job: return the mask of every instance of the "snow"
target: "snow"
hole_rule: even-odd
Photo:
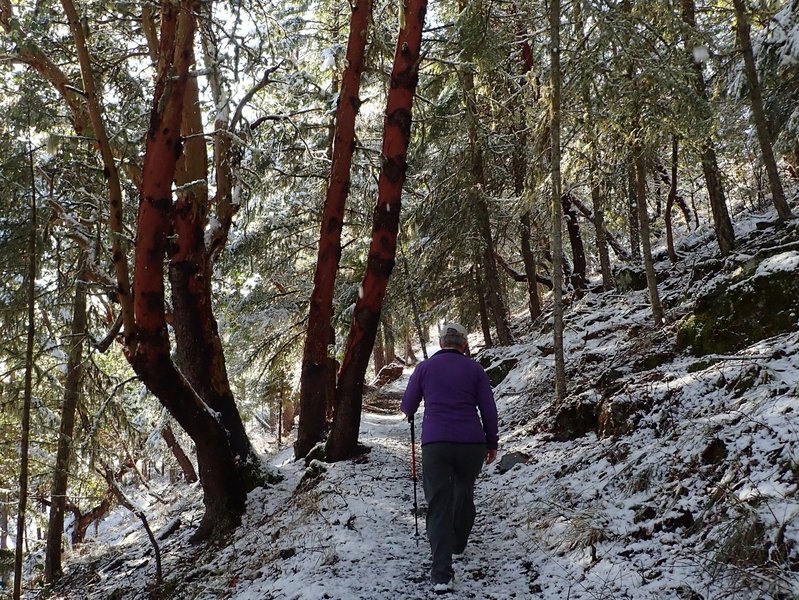
[[[569,305],[565,341],[571,400],[599,408],[600,422],[587,433],[558,439],[554,423],[561,407],[552,397],[551,317],[544,314],[533,328],[523,312],[514,318],[515,345],[481,353],[491,366],[513,358],[518,363],[495,389],[500,416],[500,454],[523,453],[530,459],[504,472],[497,462],[483,469],[476,488],[477,520],[466,554],[455,559],[456,589],[450,598],[571,600],[604,598],[665,599],[742,599],[799,597],[799,409],[799,331],[787,332],[727,356],[695,357],[673,351],[673,321],[686,312],[693,298],[687,283],[694,265],[714,251],[699,231],[683,238],[678,249],[691,257],[675,265],[657,264],[670,273],[661,286],[671,324],[660,330],[653,326],[645,292],[589,294]],[[430,597],[429,549],[420,517],[418,539],[415,532],[409,427],[396,402],[393,410],[364,412],[360,440],[372,450],[361,458],[332,464],[294,462],[290,446],[265,457],[283,481],[250,493],[243,522],[227,543],[210,547],[189,545],[187,539],[203,514],[199,486],[153,490],[173,500],[167,505],[156,503],[143,490],[125,489],[145,509],[156,536],[180,520],[178,531],[160,541],[166,577],[174,586],[173,598],[234,598],[238,600],[343,600],[424,599]],[[57,588],[51,598],[142,598],[154,577],[154,560],[145,534],[136,516],[117,508],[69,558],[64,586]],[[761,261],[757,275],[799,271],[799,252],[787,249]],[[756,217],[737,216],[737,237],[755,232]],[[408,381],[410,367],[400,380],[381,390],[386,397],[398,397]],[[655,366],[644,366],[641,361],[661,353],[668,357]],[[704,288],[725,284],[721,274],[701,282]],[[741,248],[738,260],[747,261],[757,252]],[[608,432],[602,433],[601,414],[610,419]],[[417,497],[422,511],[425,504],[420,480]],[[470,335],[472,348],[482,344],[479,334]]]
[[[760,263],[756,272],[756,276],[766,276],[776,272],[783,271],[788,272],[799,273],[799,252],[795,251],[791,251],[781,253],[766,259]]]
[[[321,70],[330,70],[335,68],[336,62],[336,52],[334,48],[328,48],[322,51],[322,57],[323,60],[321,66]]]
[[[697,46],[693,48],[693,57],[695,62],[700,64],[706,62],[709,58],[709,52],[707,46]]]

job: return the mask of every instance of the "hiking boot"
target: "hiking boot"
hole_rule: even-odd
[[[443,594],[454,590],[454,577],[445,583],[434,583],[433,588],[434,593],[439,594]]]
[[[449,580],[445,583],[437,583],[433,582],[433,591],[437,594],[443,594],[455,590],[455,577],[454,570],[450,568],[449,570],[450,576]]]

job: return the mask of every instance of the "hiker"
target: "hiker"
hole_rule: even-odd
[[[426,529],[432,552],[431,580],[435,591],[441,593],[453,589],[454,575],[451,556],[464,552],[475,517],[473,494],[475,482],[483,463],[489,464],[496,459],[498,436],[497,411],[489,379],[480,365],[468,356],[468,342],[466,329],[458,323],[449,323],[441,330],[439,342],[441,350],[417,366],[411,376],[402,400],[401,409],[411,422],[423,398],[425,405],[422,427],[422,453],[423,487],[427,504]]]

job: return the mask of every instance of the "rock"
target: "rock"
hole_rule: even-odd
[[[690,279],[690,283],[696,283],[704,279],[709,275],[717,274],[723,268],[724,262],[718,259],[709,259],[696,264],[692,269]]]
[[[679,349],[690,348],[695,357],[713,353],[724,354],[738,351],[756,342],[797,328],[799,313],[796,300],[799,295],[799,251],[787,251],[771,254],[763,253],[753,258],[747,258],[730,277],[722,280],[715,286],[698,297],[692,314],[679,321],[676,341]]]
[[[497,359],[492,349],[484,349],[474,358],[484,369],[490,380],[492,387],[495,387],[505,379],[510,372],[519,362],[518,358]]]
[[[635,513],[633,519],[633,523],[641,523],[641,522],[653,520],[658,514],[656,508],[652,506],[647,505],[639,508]]]
[[[530,462],[531,457],[523,452],[510,452],[512,453],[503,454],[497,464],[496,469],[498,473],[503,474],[507,472],[517,465],[520,464],[526,464]]]
[[[492,387],[498,386],[517,365],[519,361],[515,359],[506,359],[492,365],[485,371],[488,376]]]
[[[726,458],[727,454],[726,446],[723,441],[717,438],[713,438],[708,445],[703,451],[701,455],[701,462],[706,465],[719,464]]]
[[[317,461],[326,462],[326,451],[324,442],[319,442],[314,446],[304,458],[304,462],[306,467],[310,467],[312,462]]]
[[[571,404],[561,407],[556,414],[551,433],[556,441],[566,441],[575,439],[583,436],[592,431],[596,431],[598,424],[596,404],[577,401]]]
[[[639,398],[616,396],[611,399],[604,400],[600,404],[597,411],[597,435],[602,438],[626,434],[633,429],[642,414],[650,409],[652,402],[650,398]]]
[[[370,385],[380,388],[399,379],[402,375],[404,371],[404,366],[397,363],[391,363],[391,364],[384,366],[379,372],[377,376]]]
[[[624,293],[635,290],[643,290],[647,289],[647,285],[646,274],[643,268],[639,268],[626,266],[619,269],[615,274],[616,287],[619,293]]]
[[[695,520],[692,514],[689,510],[685,509],[675,514],[667,516],[663,521],[662,526],[663,530],[668,531],[675,531],[678,529],[685,529],[694,526]]]
[[[653,352],[636,361],[633,365],[634,372],[648,371],[656,368],[671,361],[675,358],[675,353],[668,351],[663,352]]]

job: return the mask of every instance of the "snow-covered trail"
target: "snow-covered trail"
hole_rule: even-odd
[[[387,598],[426,599],[431,595],[428,575],[430,564],[429,548],[424,529],[424,518],[420,516],[418,544],[414,533],[413,496],[409,427],[403,416],[364,413],[360,440],[372,449],[363,462],[346,461],[331,466],[313,487],[303,494],[295,495],[296,504],[284,513],[279,508],[263,525],[279,533],[276,565],[258,581],[241,582],[233,598],[269,598],[295,600],[338,599],[382,600]],[[466,554],[455,558],[456,590],[450,597],[492,600],[535,597],[531,566],[534,562],[512,528],[492,507],[501,507],[502,483],[492,468],[484,468],[476,488],[477,519]],[[274,526],[292,513],[292,521],[319,520],[311,539],[296,537],[289,524]],[[425,507],[420,474],[418,489],[419,506]],[[282,468],[293,469],[293,464],[284,463]],[[421,461],[417,446],[417,464]]]

